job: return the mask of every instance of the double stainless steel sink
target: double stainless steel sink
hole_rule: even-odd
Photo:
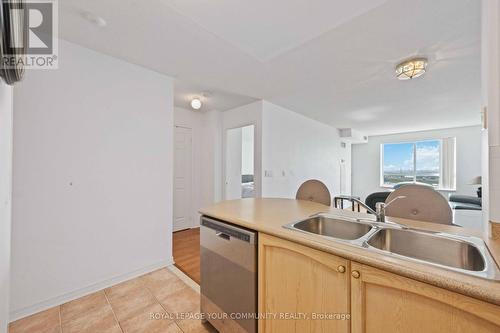
[[[476,237],[462,236],[444,233],[423,231],[409,228],[405,226],[393,223],[383,223],[365,219],[359,219],[320,213],[304,220],[288,224],[283,227],[290,229],[311,234],[334,241],[347,243],[371,251],[377,252],[407,260],[419,262],[470,275],[493,280],[500,280],[500,271],[485,245],[483,240]]]

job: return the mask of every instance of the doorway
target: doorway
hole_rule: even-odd
[[[174,184],[173,207],[173,232],[193,227],[191,202],[192,200],[192,172],[193,168],[192,163],[192,128],[176,126],[174,136],[175,147],[174,150]]]
[[[173,213],[173,256],[176,267],[197,283],[200,283],[200,248],[199,244],[200,232],[195,216],[193,201],[193,132],[192,128],[181,126],[175,126],[174,137],[174,180]]]
[[[225,161],[224,196],[225,200],[229,200],[245,198],[251,198],[255,197],[254,148],[254,125],[239,127],[226,130],[225,143]]]

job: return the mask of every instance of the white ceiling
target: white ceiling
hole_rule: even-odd
[[[199,111],[207,111],[214,110],[225,111],[254,102],[257,99],[249,97],[215,89],[215,90],[201,84],[188,82],[179,80],[175,80],[174,85],[174,104],[179,107],[190,109],[190,103],[193,98],[199,98],[202,102],[202,107]]]
[[[250,55],[264,62],[288,51],[316,37],[385,2],[387,0],[358,0],[354,1],[336,0],[318,0],[314,1],[294,0],[260,0],[244,1],[226,0],[210,1],[188,0],[168,0],[167,2],[176,10],[210,32],[234,45]]]
[[[224,109],[247,103],[255,98],[265,99],[336,127],[358,129],[370,135],[479,124],[480,94],[480,0],[360,0],[356,1],[324,0],[309,1],[289,0],[259,0],[247,1],[225,0],[84,0],[60,0],[60,36],[65,39],[174,77],[181,82],[176,90],[176,104],[185,105],[186,96],[208,90],[215,92],[209,99],[213,108]],[[393,75],[396,62],[413,55],[429,56],[429,71],[424,77],[406,82],[397,81]],[[81,17],[81,11],[89,11],[106,19],[109,25],[105,28],[94,27]]]

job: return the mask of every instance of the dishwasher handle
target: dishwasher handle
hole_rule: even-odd
[[[218,237],[229,241],[231,237],[231,236],[226,234],[222,232],[218,232],[220,231],[216,232],[216,236],[218,236]]]
[[[214,231],[215,231],[215,235],[227,241],[231,241],[233,239],[237,239],[237,240],[252,244],[257,244],[257,233],[254,231],[235,226],[230,224],[213,219],[206,216],[201,216],[201,226],[205,227]]]

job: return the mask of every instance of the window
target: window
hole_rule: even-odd
[[[428,184],[441,189],[455,189],[455,138],[445,138],[447,139],[398,143],[381,144],[381,159],[382,163],[381,170],[381,186],[390,186],[402,182],[415,182]]]

